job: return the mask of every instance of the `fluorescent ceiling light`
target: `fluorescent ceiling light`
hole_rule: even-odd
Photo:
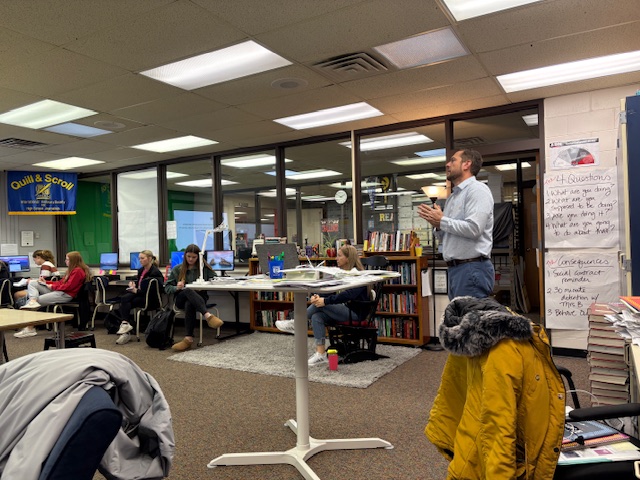
[[[213,186],[212,179],[201,179],[197,180],[193,180],[184,182],[177,182],[176,185],[191,187],[204,188],[209,188]],[[238,182],[222,179],[221,184],[222,186],[234,184],[237,184]]]
[[[290,170],[285,170],[285,177],[290,180],[305,180],[319,178],[323,178],[331,176],[341,175],[341,172],[331,170],[321,169],[316,169],[314,170],[302,171],[298,172]],[[271,176],[276,176],[276,171],[270,171],[268,172],[263,172]]]
[[[153,169],[121,174],[120,175],[121,178],[137,179],[151,179],[157,177],[157,171],[158,170]],[[188,176],[189,175],[181,173],[166,171],[166,178],[176,178]]]
[[[428,164],[441,162],[446,160],[445,155],[440,157],[410,158],[403,159],[389,160],[390,163],[402,166],[410,166]]]
[[[441,179],[446,179],[446,175],[438,174],[430,172],[430,173],[415,174],[407,175],[406,174],[406,178],[408,178],[414,180],[429,178],[443,180]]]
[[[234,157],[221,160],[221,165],[237,168],[249,168],[265,166],[273,166],[276,162],[276,158],[274,155],[262,154],[258,154],[254,155],[251,155],[239,157]],[[290,163],[293,161],[285,158],[284,163]]]
[[[405,133],[395,134],[371,138],[365,138],[360,140],[360,151],[371,151],[425,143],[431,143],[433,140],[422,134],[415,132],[409,132]],[[340,142],[340,145],[351,148],[351,142]]]
[[[496,165],[495,168],[500,171],[516,170],[517,168],[517,163],[510,163],[508,164]],[[521,164],[522,168],[528,168],[532,166],[527,162],[522,162]]]
[[[640,70],[640,51],[623,53],[576,61],[498,76],[497,79],[507,93],[572,82],[631,72]]]
[[[443,0],[449,10],[456,20],[459,21],[484,15],[499,11],[505,10],[528,4],[537,2],[538,0],[453,0]]]
[[[38,129],[82,118],[97,114],[95,111],[62,103],[48,99],[15,109],[0,115],[0,123],[4,123],[27,128]]]
[[[270,189],[272,190],[262,191],[257,194],[263,196],[268,197],[276,197],[277,193],[276,189]],[[285,196],[290,197],[288,196],[292,196],[296,194],[296,189],[292,188],[286,188]]]
[[[67,170],[80,167],[104,163],[106,163],[102,161],[94,160],[78,157],[70,157],[56,160],[41,162],[33,164],[33,166],[45,167],[60,170]]]
[[[234,215],[245,215],[249,214],[247,212],[239,211],[234,211]]]
[[[442,29],[418,35],[373,48],[398,68],[403,69],[432,64],[464,56],[469,53],[459,40],[453,31],[448,27]]]
[[[273,121],[297,130],[330,125],[374,117],[383,115],[383,113],[364,102],[362,102],[343,106],[320,110],[310,113],[276,119]]]
[[[275,214],[264,214],[265,217],[275,217]]]
[[[319,202],[330,201],[334,200],[335,197],[330,197],[318,195],[310,195],[308,196],[303,196],[302,195],[301,200],[305,201],[314,202]]]
[[[522,116],[523,121],[525,122],[527,126],[537,126],[538,124],[538,114],[532,114],[528,115]]]
[[[186,136],[169,139],[132,146],[132,148],[159,153],[163,153],[168,152],[193,148],[217,144],[218,142],[194,136],[189,135]]]
[[[87,138],[113,133],[112,131],[70,122],[45,128],[44,130],[56,133],[79,137]]]
[[[245,42],[212,52],[207,53],[141,72],[141,74],[165,83],[187,90],[191,90],[290,65],[291,62],[250,40]]]
[[[352,189],[352,184],[351,180],[346,182],[342,182],[329,184],[328,186],[331,187],[341,189]],[[366,188],[379,186],[382,184],[379,182],[374,182],[362,181],[361,184],[361,188]]]

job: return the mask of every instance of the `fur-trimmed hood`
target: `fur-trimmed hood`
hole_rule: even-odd
[[[457,355],[474,357],[482,354],[502,340],[506,338],[517,340],[527,340],[531,338],[533,332],[530,320],[514,313],[491,298],[480,299],[466,296],[453,299],[445,309],[443,321],[439,329],[439,339],[445,349],[451,353]]]

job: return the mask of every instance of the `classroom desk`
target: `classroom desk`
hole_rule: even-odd
[[[310,292],[319,293],[333,293],[337,291],[369,285],[399,275],[395,272],[384,272],[388,275],[359,277],[345,284],[325,287],[299,286],[279,286],[277,281],[264,280],[260,281],[236,281],[232,280],[216,281],[206,284],[188,284],[188,288],[199,290],[272,291],[294,292],[294,348],[296,391],[296,419],[290,419],[285,423],[297,436],[296,446],[286,451],[274,452],[232,453],[224,454],[210,461],[207,467],[212,468],[219,466],[273,464],[288,464],[296,467],[303,477],[308,480],[321,480],[307,464],[306,460],[319,452],[329,450],[381,448],[392,449],[393,445],[379,438],[329,439],[316,439],[310,436],[307,343],[307,297]]]
[[[12,330],[49,323],[59,323],[57,342],[57,348],[64,348],[64,322],[74,318],[73,314],[45,312],[5,308],[0,310],[0,352],[2,352],[4,347],[4,331],[8,330]],[[0,354],[0,363],[2,363],[4,358]]]

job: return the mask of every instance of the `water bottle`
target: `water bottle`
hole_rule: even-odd
[[[333,349],[330,349],[327,351],[329,368],[331,370],[338,370],[338,357],[337,350]]]

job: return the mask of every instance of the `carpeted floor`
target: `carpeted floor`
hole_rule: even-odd
[[[254,333],[240,337],[231,342],[224,342],[173,355],[168,359],[180,362],[192,363],[211,367],[224,368],[254,373],[295,378],[293,335],[278,334],[255,332]],[[381,377],[420,353],[420,349],[398,346],[378,345],[376,352],[389,358],[344,365],[340,365],[337,371],[330,371],[327,364],[309,367],[309,381],[358,388],[366,388]],[[311,337],[308,341],[308,357],[316,350]]]
[[[288,465],[221,467],[211,470],[206,467],[208,462],[222,453],[285,450],[295,446],[295,435],[283,424],[288,418],[295,418],[295,379],[204,366],[167,360],[174,352],[152,349],[136,341],[121,346],[115,345],[116,336],[106,334],[102,327],[95,331],[98,348],[118,351],[130,357],[159,382],[171,406],[176,440],[176,455],[169,479],[186,480],[234,480],[257,479],[302,480],[296,469]],[[423,351],[364,389],[344,387],[311,382],[309,386],[311,435],[321,438],[380,437],[394,444],[394,449],[335,451],[322,452],[310,458],[308,462],[320,478],[338,480],[440,480],[446,477],[447,464],[427,440],[423,432],[438,385],[447,353]],[[45,332],[40,331],[36,337],[16,339],[7,331],[7,347],[11,358],[42,350]],[[556,358],[557,363],[572,369],[578,388],[588,389],[586,359]],[[205,330],[205,345],[217,344],[212,329]],[[183,333],[183,327],[178,325],[176,335]],[[226,340],[230,346],[239,339]],[[103,479],[102,475],[96,474],[95,479]]]

